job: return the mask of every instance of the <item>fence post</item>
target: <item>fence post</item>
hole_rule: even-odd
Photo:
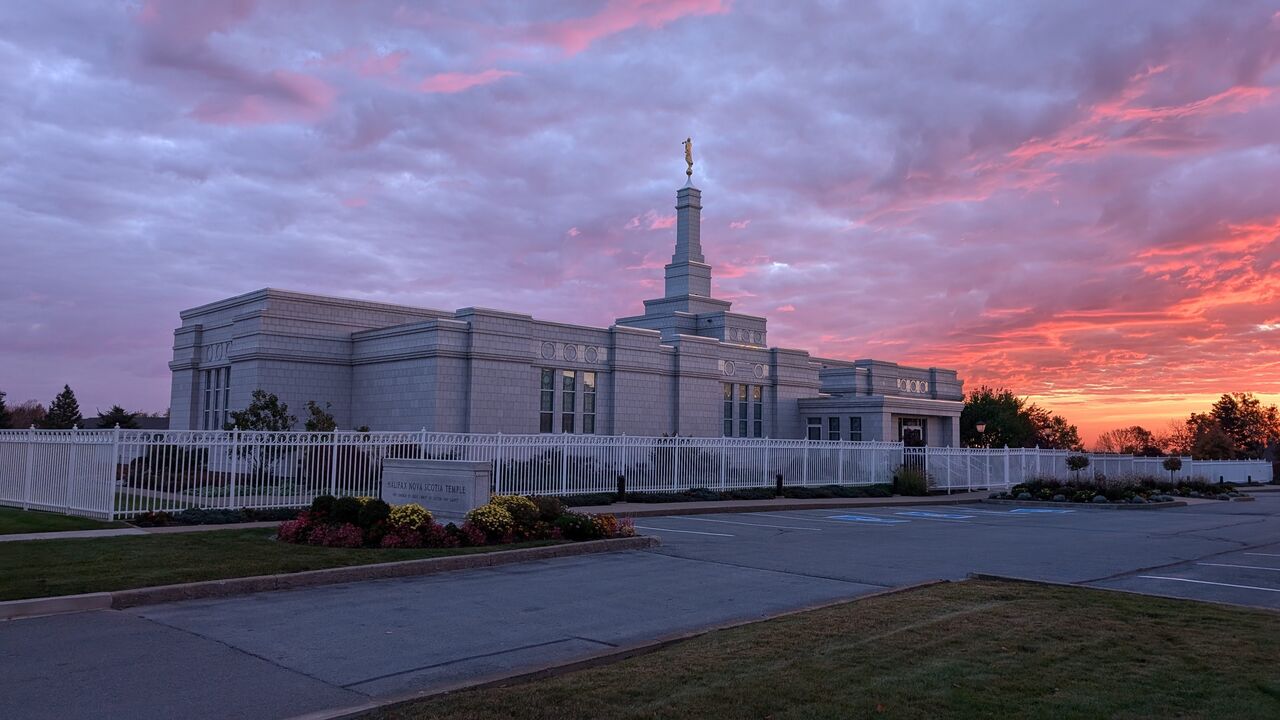
[[[952,491],[952,463],[954,452],[954,448],[948,448],[946,454],[947,458],[946,465],[946,472],[947,492],[949,496]]]
[[[234,509],[236,502],[238,473],[239,469],[239,459],[238,450],[239,430],[237,426],[231,431],[232,439],[230,458],[230,471],[229,492],[230,507]]]
[[[837,485],[843,485],[843,475],[844,451],[843,442],[837,448],[838,469],[837,476]]]
[[[331,452],[328,483],[329,489],[328,494],[335,497],[337,496],[336,488],[339,447],[339,439],[338,432],[335,428],[330,445]]]
[[[107,515],[109,521],[114,521],[116,513],[116,486],[119,474],[120,456],[120,442],[121,426],[116,422],[113,431],[113,438],[109,473]]]
[[[811,441],[806,437],[803,455],[802,470],[802,485],[808,486],[808,468],[809,450]]]
[[[720,490],[722,491],[726,488],[727,465],[727,439],[722,436],[721,446],[720,469]]]
[[[503,477],[502,467],[503,437],[500,431],[496,434],[496,440],[497,446],[495,452],[495,489],[498,494],[505,494],[502,483]]]
[[[77,457],[77,447],[76,440],[79,428],[73,424],[71,435],[71,446],[66,479],[66,483],[63,501],[63,511],[70,511],[71,487],[73,481],[74,481]]]
[[[1009,448],[1007,443],[1004,449],[1004,470],[1003,481],[1005,486],[1011,486],[1010,477]]]
[[[569,435],[566,433],[561,433],[562,438],[561,470],[561,483],[560,494],[563,495],[567,494],[567,478]]]
[[[26,462],[24,482],[23,509],[27,511],[30,507],[31,488],[33,479],[34,449],[34,442],[36,434],[34,423],[28,431],[27,435],[26,452]]]
[[[763,476],[761,487],[766,487],[770,484],[769,469],[769,457],[771,445],[771,440],[766,437],[764,445]]]
[[[673,460],[674,468],[673,472],[672,491],[678,490],[680,481],[680,435],[674,436],[674,447]]]

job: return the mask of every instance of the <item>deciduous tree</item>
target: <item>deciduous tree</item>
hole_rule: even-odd
[[[288,413],[288,405],[281,402],[276,395],[257,388],[252,392],[250,405],[243,410],[230,412],[231,421],[226,429],[233,429],[253,431],[290,431],[297,422],[296,417]]]
[[[1097,452],[1127,454],[1149,457],[1157,457],[1163,455],[1160,441],[1153,433],[1138,425],[1123,428],[1119,428],[1102,433],[1098,438],[1094,446]]]

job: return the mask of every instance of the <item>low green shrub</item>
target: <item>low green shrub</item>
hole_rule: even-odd
[[[380,499],[373,499],[366,502],[361,506],[357,516],[357,526],[366,530],[387,522],[392,510],[389,504]]]
[[[901,496],[923,496],[928,494],[927,478],[924,472],[915,468],[904,467],[899,468],[894,477],[893,488],[894,493]]]
[[[613,493],[590,493],[586,494],[580,494],[563,496],[559,496],[560,501],[567,507],[595,506],[602,505],[610,505],[617,501],[617,496]],[[632,494],[628,492],[628,500]]]
[[[555,527],[565,539],[576,541],[594,540],[602,537],[602,529],[590,515],[568,512],[561,516],[555,523]]]
[[[332,515],[337,498],[334,495],[319,495],[313,499],[310,508],[310,512],[321,514],[328,516]]]
[[[724,495],[727,499],[738,500],[756,500],[771,499],[776,497],[776,488],[772,487],[764,487],[762,488],[740,488],[727,491]]]
[[[359,515],[363,504],[358,498],[347,496],[336,499],[333,505],[332,509],[328,515],[330,521],[337,524],[356,524],[359,520]]]
[[[529,498],[537,507],[539,512],[539,519],[541,522],[552,523],[565,512],[565,503],[559,498],[552,496],[533,496]]]

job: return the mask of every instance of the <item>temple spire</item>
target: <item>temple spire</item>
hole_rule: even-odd
[[[686,185],[677,191],[676,244],[671,263],[665,266],[665,296],[669,298],[691,295],[711,297],[711,267],[705,262],[700,241],[701,191],[692,185],[691,177],[692,171],[691,139],[684,142],[688,181]]]

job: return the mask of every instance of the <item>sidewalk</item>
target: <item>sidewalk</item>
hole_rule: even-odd
[[[103,529],[97,530],[62,531],[34,533],[23,533],[0,535],[0,542],[35,540],[54,540],[149,535],[156,535],[224,530],[238,530],[277,527],[279,521],[256,522],[198,525],[184,525],[140,528],[136,527]]]
[[[831,498],[809,499],[778,498],[766,500],[699,501],[664,503],[616,503],[609,505],[587,506],[569,508],[576,512],[595,514],[609,513],[619,517],[634,517],[801,510],[830,508],[889,507],[913,505],[945,505],[976,502],[987,498],[991,494],[987,490],[920,497],[902,496],[863,498]]]

